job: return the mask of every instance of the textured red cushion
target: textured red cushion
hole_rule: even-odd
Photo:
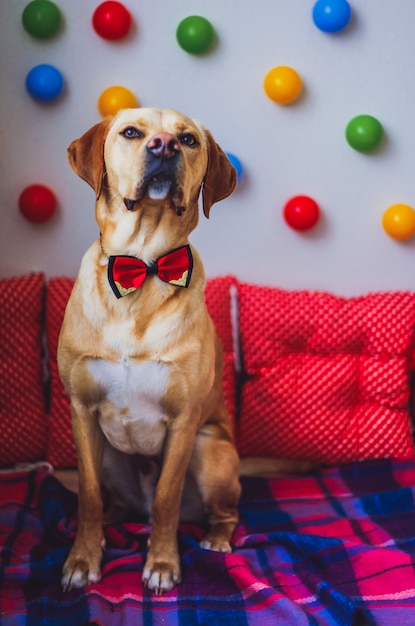
[[[47,425],[44,395],[44,371],[42,349],[42,321],[44,282],[43,274],[39,273],[21,277],[0,280],[0,379],[1,383],[0,410],[1,435],[0,440],[0,466],[20,462],[41,460],[45,458],[47,434]]]
[[[57,364],[57,350],[59,335],[63,320],[65,309],[75,281],[69,278],[60,277],[51,279],[48,285],[46,305],[46,331],[49,359],[49,365],[51,380],[51,397],[49,415],[49,435],[47,451],[47,461],[57,468],[77,466],[75,447],[73,442],[69,404],[69,399],[65,391],[59,375]]]
[[[236,279],[231,276],[224,276],[207,280],[205,292],[205,296],[207,307],[215,326],[217,332],[222,344],[224,353],[224,370],[223,385],[226,403],[232,419],[233,428],[235,428],[236,406],[236,376],[235,363],[233,323],[231,313],[231,309],[232,289],[236,289]]]
[[[54,278],[49,282],[47,298],[47,318],[46,323],[51,379],[51,404],[49,418],[50,426],[47,459],[54,467],[76,467],[76,455],[72,437],[69,401],[59,376],[56,359],[58,340],[66,305],[73,287],[74,281],[69,278]],[[224,389],[226,401],[234,424],[235,414],[235,373],[233,353],[232,329],[230,307],[230,288],[237,282],[231,277],[220,277],[207,281],[206,292],[206,302],[224,349],[225,364],[224,377]]]
[[[241,455],[267,455],[290,458],[305,458],[321,463],[332,464],[377,457],[414,455],[409,412],[409,376],[413,365],[415,314],[415,293],[380,293],[347,299],[324,293],[294,292],[240,283],[238,287],[242,352],[246,377],[243,387],[238,445]]]

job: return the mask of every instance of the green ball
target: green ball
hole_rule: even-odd
[[[57,5],[49,0],[34,0],[25,7],[22,16],[22,22],[25,29],[32,36],[43,39],[54,36],[57,32],[61,23],[61,13]]]
[[[369,115],[359,115],[352,119],[348,124],[346,128],[346,137],[347,141],[352,148],[360,152],[370,152],[376,150],[380,145],[382,141],[384,133],[382,124],[375,118]]]
[[[215,31],[211,23],[206,18],[199,16],[189,16],[181,21],[177,27],[176,36],[178,42],[181,48],[187,52],[194,54],[202,54],[208,51],[213,44],[215,37]]]

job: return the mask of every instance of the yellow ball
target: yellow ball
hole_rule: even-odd
[[[300,96],[302,89],[302,81],[300,76],[293,68],[286,66],[278,66],[270,70],[266,75],[264,81],[264,88],[265,92],[269,98],[279,104],[283,105],[292,103]]]
[[[385,211],[383,215],[382,224],[385,231],[392,238],[403,241],[412,238],[415,234],[415,210],[407,204],[394,204]]]
[[[116,115],[120,109],[133,108],[138,107],[138,102],[134,94],[128,89],[122,86],[113,86],[104,90],[101,94],[98,100],[98,110],[103,117]]]

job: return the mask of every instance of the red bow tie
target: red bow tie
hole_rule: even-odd
[[[169,252],[160,257],[151,265],[147,265],[141,260],[131,256],[110,256],[108,266],[108,277],[112,290],[118,299],[134,291],[140,287],[148,276],[152,275],[156,275],[163,281],[172,285],[184,287],[188,287],[190,281],[193,265],[193,259],[189,244]]]

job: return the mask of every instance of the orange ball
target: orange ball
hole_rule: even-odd
[[[415,236],[415,211],[411,206],[404,204],[394,204],[387,209],[383,214],[382,223],[384,229],[387,234],[394,239],[402,241],[407,240]]]
[[[267,96],[272,100],[279,104],[283,105],[292,103],[300,96],[302,89],[302,81],[300,76],[293,68],[286,66],[278,66],[270,70],[266,75],[264,81],[264,89]]]
[[[138,106],[138,102],[134,94],[128,89],[122,86],[111,86],[104,90],[101,94],[98,100],[98,110],[103,117],[116,115],[120,109],[134,108]]]

